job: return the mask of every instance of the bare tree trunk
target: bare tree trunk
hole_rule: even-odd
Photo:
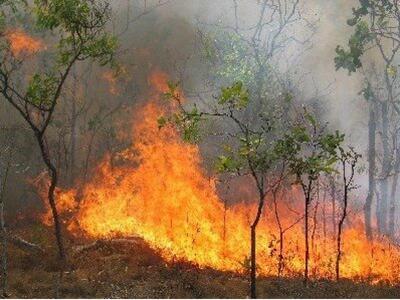
[[[8,273],[8,257],[7,253],[8,243],[8,233],[6,229],[5,220],[5,193],[8,176],[11,165],[12,158],[13,154],[14,143],[13,142],[8,153],[8,159],[3,174],[0,168],[0,219],[1,241],[1,245],[2,249],[1,254],[1,295],[4,299],[7,297]],[[7,153],[4,154],[7,155]]]
[[[277,201],[276,196],[276,192],[274,189],[273,194],[273,201],[275,218],[278,225],[279,231],[279,248],[278,267],[278,277],[280,277],[284,266],[284,259],[283,255],[284,249],[284,230],[283,230],[278,209]]]
[[[396,195],[398,180],[398,171],[396,171],[396,173],[393,178],[391,190],[391,191],[389,214],[388,233],[391,238],[394,238],[395,230],[395,225],[396,205],[396,201],[397,195]]]
[[[58,213],[55,201],[55,189],[57,185],[58,180],[58,176],[57,171],[50,159],[48,149],[45,144],[44,138],[42,134],[37,133],[36,136],[38,143],[40,147],[42,158],[48,169],[51,181],[48,192],[48,201],[52,212],[55,230],[55,235],[57,243],[59,257],[62,263],[64,263],[66,259],[66,255],[65,252],[62,238],[61,227]]]
[[[309,181],[308,186],[304,189],[305,195],[305,260],[304,279],[304,283],[306,287],[308,285],[309,277],[309,259],[310,255],[309,244],[309,208],[311,201],[311,197],[312,181],[310,178]]]
[[[338,281],[340,278],[340,262],[342,254],[341,246],[342,236],[343,226],[345,219],[347,215],[348,197],[347,179],[346,180],[345,166],[343,169],[344,175],[343,173],[344,180],[344,184],[343,209],[341,217],[338,224],[337,246],[336,269],[336,280]]]
[[[305,207],[305,261],[304,280],[304,284],[306,285],[308,284],[309,270],[309,232],[308,234],[309,228],[308,222],[309,204],[309,200],[306,200]]]
[[[2,174],[0,169],[0,229],[2,234],[1,241],[2,252],[1,253],[1,294],[3,298],[7,297],[7,280],[8,276],[7,267],[7,234],[5,225],[4,214],[4,192],[7,174],[7,170],[6,170],[3,178]]]
[[[369,163],[368,176],[369,188],[367,197],[365,203],[364,208],[365,230],[366,235],[369,240],[372,240],[372,234],[371,215],[372,203],[374,195],[376,185],[374,175],[375,177],[376,167],[375,157],[376,153],[376,122],[375,105],[371,102],[369,105],[368,141],[368,165]]]
[[[317,200],[314,208],[313,221],[313,225],[311,239],[311,250],[314,251],[315,245],[315,235],[317,230],[318,222],[318,214],[319,200]]]
[[[76,104],[77,92],[77,75],[75,71],[74,73],[74,95],[72,96],[71,117],[71,133],[70,154],[70,169],[69,180],[69,184],[73,185],[73,182],[75,174],[75,157],[76,151],[77,129],[76,131],[77,123],[77,117]]]
[[[0,223],[2,235],[2,239],[1,243],[2,247],[1,260],[2,261],[1,268],[1,293],[2,297],[7,297],[7,283],[8,279],[7,264],[7,234],[5,225],[4,214],[4,203],[3,198],[0,203]]]
[[[250,297],[253,299],[257,298],[256,297],[256,225],[255,227],[254,224],[251,227],[251,257],[250,276]]]
[[[392,184],[391,189],[390,200],[389,215],[388,232],[389,236],[393,239],[395,234],[395,222],[396,202],[397,196],[396,194],[397,190],[398,180],[400,168],[400,148],[397,144],[396,146],[395,157],[395,163],[393,168],[394,170],[394,175],[392,179]]]
[[[333,233],[333,237],[336,237],[337,235],[337,231],[336,233],[337,228],[336,219],[336,186],[335,179],[332,175],[331,182],[331,198],[332,210],[331,214]]]
[[[260,195],[258,207],[256,216],[252,225],[251,226],[251,255],[250,276],[250,296],[253,300],[257,297],[256,290],[256,229],[261,217],[264,201],[265,196],[264,195],[264,191],[260,189],[259,192]]]
[[[379,208],[378,222],[378,230],[385,235],[388,231],[387,221],[388,219],[388,192],[389,186],[388,181],[388,177],[391,170],[391,155],[389,147],[389,142],[388,133],[389,127],[388,108],[388,104],[384,101],[381,108],[382,112],[382,140],[383,154],[382,169],[380,185],[380,201],[376,204]]]
[[[324,238],[323,243],[324,249],[325,251],[326,243],[327,232],[326,229],[326,190],[324,187],[323,199],[322,197],[323,204],[322,209],[322,213],[323,231],[323,236]]]

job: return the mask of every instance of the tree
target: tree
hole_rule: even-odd
[[[277,195],[281,186],[282,185],[278,185],[272,189],[272,196],[274,211],[275,219],[277,223],[279,231],[279,245],[278,264],[277,271],[278,277],[280,277],[284,269],[285,263],[284,251],[285,239],[284,240],[286,231],[287,232],[304,219],[304,215],[299,217],[290,224],[288,226],[284,227],[282,223],[280,213],[279,214]]]
[[[232,24],[221,23],[213,24],[200,24],[199,34],[203,57],[208,68],[207,81],[207,88],[213,87],[217,92],[221,86],[229,85],[241,81],[252,94],[252,100],[246,108],[246,116],[248,120],[257,121],[257,114],[261,111],[268,112],[275,104],[285,107],[283,117],[288,118],[286,113],[290,112],[291,101],[295,92],[299,87],[294,74],[298,73],[297,60],[300,52],[308,50],[311,46],[311,38],[314,33],[314,21],[305,19],[301,1],[297,0],[287,0],[279,1],[265,0],[254,2],[254,9],[256,13],[254,19],[249,19],[242,9],[245,11],[245,4],[236,0],[232,0]],[[295,26],[300,27],[302,34],[294,34],[291,30]],[[301,45],[301,51],[290,51],[298,46]]]
[[[71,72],[73,66],[80,61],[91,60],[95,61],[101,65],[114,64],[114,51],[116,47],[116,39],[105,32],[105,28],[110,16],[110,6],[106,1],[83,0],[35,0],[31,7],[24,1],[2,1],[0,8],[3,24],[0,30],[0,51],[2,59],[0,63],[0,92],[3,97],[12,107],[16,109],[31,129],[39,146],[42,158],[48,170],[50,178],[50,184],[48,192],[48,201],[52,212],[59,256],[63,262],[66,258],[61,231],[61,227],[55,199],[55,190],[58,180],[58,173],[50,154],[50,150],[46,140],[46,132],[52,120],[64,86]],[[16,12],[25,9],[33,9],[33,19],[40,30],[53,33],[57,38],[57,46],[55,52],[46,53],[46,70],[34,72],[28,82],[20,82],[26,67],[34,65],[29,59],[33,53],[23,53],[23,55],[13,52],[12,41],[7,33],[8,17],[11,12]]]
[[[258,198],[256,213],[250,227],[250,298],[256,298],[256,270],[257,266],[256,259],[256,230],[262,216],[266,195],[282,182],[285,168],[280,162],[275,150],[274,141],[274,120],[259,113],[257,122],[248,122],[245,117],[245,110],[251,97],[248,91],[241,82],[237,82],[232,85],[221,89],[221,92],[213,109],[209,111],[201,111],[194,105],[191,110],[184,106],[176,84],[169,83],[169,91],[164,96],[178,104],[179,111],[171,116],[164,116],[159,119],[159,124],[162,128],[167,122],[175,124],[180,129],[185,140],[190,141],[198,141],[199,123],[208,118],[217,118],[229,124],[229,129],[227,134],[230,138],[230,144],[224,147],[223,154],[218,156],[216,167],[219,172],[233,173],[239,176],[250,176],[256,187]]]
[[[335,64],[337,70],[341,68],[348,70],[350,74],[359,70],[364,77],[365,87],[362,92],[369,105],[368,143],[369,189],[364,208],[366,236],[372,240],[371,214],[372,202],[376,189],[376,185],[378,181],[380,192],[377,198],[377,228],[380,233],[394,235],[394,227],[395,194],[389,195],[389,180],[394,170],[395,175],[399,170],[393,168],[394,154],[398,155],[396,149],[391,149],[390,140],[390,135],[397,140],[398,130],[390,127],[398,123],[400,110],[398,106],[399,88],[399,78],[396,65],[400,48],[400,4],[396,1],[386,0],[372,1],[360,0],[358,7],[353,9],[353,17],[346,22],[355,29],[348,43],[348,47],[337,46],[336,51]],[[381,153],[377,149],[377,143],[376,139],[377,127],[381,129],[382,162],[379,178],[374,177],[378,170],[375,157]],[[394,176],[392,182],[392,191],[396,189],[398,176]],[[371,57],[366,57],[367,52],[373,53]],[[371,63],[369,68],[367,62]]]
[[[304,207],[305,256],[304,282],[307,286],[309,275],[309,259],[310,255],[309,240],[309,208],[313,198],[313,194],[319,178],[322,173],[330,174],[334,172],[334,165],[338,159],[336,151],[344,139],[344,135],[338,132],[332,133],[326,132],[326,126],[321,126],[311,114],[305,111],[299,123],[294,125],[289,133],[277,142],[276,151],[280,157],[287,161],[289,171],[295,178],[295,182],[301,186],[305,200]]]
[[[12,158],[13,154],[12,147],[6,147],[5,149],[1,149],[0,154],[0,219],[1,241],[1,245],[2,249],[1,254],[1,282],[0,286],[1,290],[1,296],[5,298],[9,295],[7,294],[8,276],[8,269],[7,248],[8,250],[7,241],[7,236],[8,234],[5,223],[5,210],[4,212],[5,204],[5,195],[6,187],[8,180],[9,170],[10,172]],[[11,146],[13,143],[11,140]]]
[[[347,216],[348,200],[348,193],[352,190],[356,188],[354,181],[355,169],[359,159],[361,156],[351,148],[347,151],[340,147],[339,148],[338,159],[341,166],[342,177],[343,191],[343,204],[342,213],[338,223],[337,246],[336,269],[336,279],[339,280],[340,276],[340,262],[342,254],[342,248],[341,250],[342,242],[342,237],[343,225],[345,220]]]

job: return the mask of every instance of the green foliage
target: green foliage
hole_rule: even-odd
[[[184,140],[188,142],[195,142],[199,141],[199,124],[201,119],[201,115],[198,111],[196,107],[192,107],[194,108],[192,110],[185,113],[179,113],[174,116],[175,122],[181,130],[183,137]]]
[[[0,36],[1,38],[1,34],[6,28],[6,19],[10,17],[10,14],[16,15],[18,11],[18,7],[22,5],[22,6],[26,6],[27,4],[26,0],[0,0]]]
[[[362,94],[365,100],[369,101],[374,99],[374,94],[371,86],[369,82],[367,82],[366,86],[362,89],[360,93]]]
[[[29,84],[27,91],[27,97],[28,101],[36,106],[49,106],[53,103],[54,99],[55,91],[58,84],[58,80],[54,76],[49,74],[45,75],[35,74],[32,78]]]
[[[59,37],[58,50],[56,56],[58,59],[55,63],[51,65],[51,71],[47,74],[35,74],[29,83],[26,93],[26,101],[38,108],[49,108],[57,99],[60,86],[65,81],[63,76],[67,76],[70,68],[75,62],[82,60],[91,59],[97,62],[101,65],[109,64],[114,65],[114,52],[117,46],[115,37],[108,35],[105,31],[105,26],[110,16],[110,12],[108,4],[102,1],[82,0],[33,0],[33,11],[36,18],[36,24],[40,30],[44,30],[57,31]],[[19,4],[27,5],[26,1],[22,0],[16,1],[0,0],[0,21],[6,27],[3,10],[8,6],[8,11],[15,11],[15,13],[22,10]],[[55,56],[49,55],[50,60]],[[28,9],[28,5],[24,8]]]
[[[178,91],[178,87],[179,83],[170,81],[167,82],[168,90],[168,91],[163,94],[164,98],[167,100],[172,100],[175,98],[179,97]]]
[[[240,165],[239,161],[232,156],[226,155],[221,155],[217,157],[217,160],[215,166],[216,170],[220,173],[229,172],[235,172],[239,170],[240,169]]]
[[[361,58],[364,53],[366,45],[372,40],[373,36],[369,29],[369,24],[365,21],[362,20],[355,24],[355,32],[351,37],[348,43],[348,50],[347,50],[340,46],[336,46],[336,56],[334,59],[336,70],[341,68],[348,69],[349,73],[356,72],[356,70],[362,66]]]
[[[228,104],[238,109],[242,109],[246,107],[248,105],[249,101],[249,94],[248,90],[244,87],[242,82],[237,82],[232,85],[233,86],[225,87],[221,88],[221,93],[218,99],[218,103],[222,105]]]
[[[103,1],[77,0],[35,0],[35,12],[37,20],[37,26],[41,29],[54,30],[58,29],[62,35],[58,45],[58,62],[60,66],[66,66],[74,59],[84,60],[89,58],[94,60],[103,66],[107,64],[114,65],[114,53],[117,47],[117,41],[115,37],[110,35],[104,31],[105,25],[110,16],[110,10],[108,4]]]
[[[236,33],[228,33],[225,31],[220,32],[216,31],[217,32],[212,32],[205,36],[203,40],[203,49],[206,60],[209,61],[213,69],[216,79],[221,81],[222,83],[233,82],[243,82],[246,86],[250,86],[254,80],[256,72],[256,63],[254,59],[251,55],[248,55],[251,50],[248,44]]]
[[[362,66],[361,58],[366,50],[367,49],[376,45],[371,43],[377,35],[378,36],[389,38],[394,34],[392,20],[397,18],[398,15],[397,6],[393,1],[385,0],[359,0],[359,8],[353,8],[353,17],[347,21],[348,26],[354,27],[354,32],[350,38],[348,44],[348,50],[340,46],[337,46],[336,51],[335,63],[336,69],[342,68],[347,69],[349,73],[356,72],[356,70]],[[397,73],[395,69],[389,69],[388,72],[390,76],[394,76]],[[367,47],[370,43],[371,47]]]
[[[247,173],[251,167],[253,172],[265,173],[277,159],[272,150],[273,148],[267,141],[266,135],[274,129],[269,120],[265,120],[265,125],[255,131],[248,128],[246,124],[234,115],[240,113],[249,104],[250,98],[248,91],[242,82],[236,82],[230,86],[221,88],[220,94],[217,98],[215,112],[200,112],[195,105],[190,111],[184,108],[177,93],[177,84],[169,83],[169,91],[163,94],[168,99],[177,102],[181,111],[169,117],[162,116],[158,120],[158,124],[159,128],[164,127],[167,123],[171,123],[177,126],[180,130],[185,141],[195,142],[199,140],[199,126],[204,117],[215,117],[231,120],[238,131],[235,133],[236,147],[224,147],[224,154],[217,156],[216,166],[217,172],[238,172],[244,169]]]
[[[302,180],[304,174],[310,180],[316,180],[321,173],[330,173],[335,172],[335,164],[339,158],[338,156],[340,147],[344,140],[344,135],[336,131],[333,133],[326,133],[320,127],[314,118],[310,114],[306,113],[305,118],[310,124],[298,125],[293,127],[290,132],[277,142],[274,150],[277,156],[283,158],[288,164],[290,172],[296,176],[298,180]]]
[[[37,24],[40,28],[52,30],[56,28],[61,27],[68,32],[78,32],[80,28],[85,26],[89,28],[91,26],[92,16],[93,13],[90,6],[89,1],[77,0],[35,0],[35,12],[37,16]],[[102,19],[104,17],[99,15]]]

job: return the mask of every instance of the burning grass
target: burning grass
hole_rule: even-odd
[[[64,274],[61,282],[59,296],[67,298],[246,298],[248,291],[248,282],[246,276],[230,272],[222,272],[207,268],[202,269],[192,264],[179,261],[171,262],[166,261],[145,242],[141,241],[135,244],[106,242],[100,247],[71,256],[69,262],[69,268]],[[9,278],[9,292],[11,297],[18,298],[49,298],[54,297],[57,280],[59,275],[56,260],[52,230],[40,224],[33,226],[19,228],[16,232],[24,238],[38,242],[46,249],[46,255],[39,257],[23,252],[11,246],[9,250],[10,273]],[[396,298],[400,297],[399,286],[392,286],[383,284],[375,285],[369,285],[365,283],[355,283],[349,280],[343,280],[338,283],[325,280],[313,281],[308,288],[304,288],[302,278],[292,278],[260,277],[258,287],[259,296],[265,298]],[[68,236],[68,251],[73,254],[73,248],[77,245],[72,243],[75,238]],[[75,241],[75,243],[91,243],[87,240]]]
[[[202,167],[200,153],[196,145],[184,143],[173,127],[158,128],[157,120],[168,108],[161,108],[157,95],[137,111],[134,119],[141,121],[135,123],[131,132],[132,146],[119,154],[120,163],[111,165],[111,158],[108,154],[99,165],[92,180],[80,190],[57,190],[57,204],[64,217],[68,231],[75,236],[98,239],[137,235],[143,239],[167,261],[183,260],[202,267],[243,274],[247,273],[249,250],[249,227],[255,211],[255,206],[241,203],[225,208],[217,193],[215,179],[209,179]],[[400,283],[400,249],[388,240],[376,240],[372,245],[365,237],[359,215],[352,213],[343,235],[343,253],[341,261],[341,277],[358,281],[367,280],[373,283],[384,282],[394,284]],[[292,228],[285,233],[284,263],[283,275],[287,277],[301,276],[304,266],[304,235],[302,222],[295,223],[303,209],[301,193],[294,187],[279,196],[279,211],[284,228]],[[259,275],[276,277],[279,258],[278,228],[271,207],[267,207],[257,230],[257,254]],[[311,257],[311,276],[315,279],[334,279],[336,248],[334,231],[322,234],[315,223],[313,227]],[[148,79],[155,89],[155,96],[166,90],[167,75],[157,72]],[[51,213],[48,209],[42,220],[51,226]]]

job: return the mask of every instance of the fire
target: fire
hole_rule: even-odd
[[[23,31],[19,29],[15,29],[17,30],[11,31],[6,33],[6,37],[10,45],[10,49],[14,56],[21,57],[22,55],[33,54],[39,51],[45,47],[42,42],[29,36]]]
[[[166,111],[158,104],[159,98],[155,96],[137,112],[134,119],[141,119],[132,128],[132,146],[119,154],[117,163],[111,164],[111,158],[108,154],[99,165],[92,180],[78,194],[75,190],[57,191],[57,204],[60,211],[72,213],[73,217],[65,224],[72,234],[96,238],[137,235],[144,239],[168,261],[181,260],[189,261],[201,267],[209,267],[221,270],[242,273],[247,272],[250,240],[250,226],[255,214],[255,206],[241,203],[225,207],[216,190],[216,180],[208,177],[203,168],[198,146],[182,142],[179,135],[173,127],[158,128],[157,119]],[[343,255],[341,265],[341,276],[355,280],[385,281],[393,283],[400,283],[400,250],[386,241],[370,243],[364,238],[363,227],[352,221],[352,226],[347,228],[343,235]],[[267,206],[257,230],[257,261],[259,275],[276,275],[279,256],[279,233],[271,206]],[[336,242],[331,234],[324,237],[318,229],[313,238],[311,253],[311,275],[315,278],[334,278],[336,248]],[[303,223],[301,221],[286,231],[284,238],[284,261],[283,276],[295,276],[302,273],[304,265],[304,242]],[[288,227],[301,217],[302,199],[298,189],[294,187],[279,196],[279,210],[284,228]],[[157,72],[148,79],[157,92],[166,90],[167,75]],[[287,208],[298,202],[298,212]],[[48,212],[45,216],[46,224],[50,220]]]

